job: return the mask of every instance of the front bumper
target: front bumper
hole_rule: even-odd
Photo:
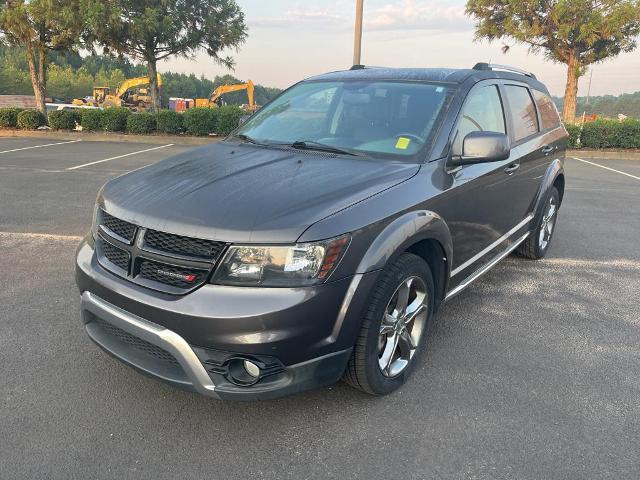
[[[82,316],[89,337],[108,353],[145,374],[167,382],[177,387],[224,399],[267,399],[335,383],[343,373],[360,325],[361,313],[373,276],[369,274],[348,278],[316,287],[290,289],[286,288],[274,289],[206,285],[187,295],[178,296],[159,293],[136,285],[108,272],[97,263],[92,246],[84,241],[77,250],[76,280],[82,296]],[[233,358],[250,359],[265,367],[270,374],[252,386],[241,386],[230,381],[225,369]]]

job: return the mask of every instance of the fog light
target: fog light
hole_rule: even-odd
[[[255,378],[259,377],[260,375],[260,368],[254,363],[248,360],[244,360],[244,367],[247,373],[251,376]]]

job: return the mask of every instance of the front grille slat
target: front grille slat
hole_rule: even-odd
[[[225,244],[221,242],[177,235],[149,229],[145,232],[144,246],[168,254],[173,254],[206,259],[213,261],[217,259],[224,248]]]
[[[112,263],[118,267],[126,272],[129,270],[130,254],[126,251],[112,245],[104,240],[100,239],[100,244],[102,252],[105,258]]]
[[[208,271],[175,266],[144,259],[141,262],[138,276],[148,280],[179,288],[184,289],[189,289],[200,284],[206,278]]]
[[[227,243],[217,241],[183,236],[145,228],[114,217],[101,209],[99,213],[100,230],[97,240],[100,264],[113,273],[145,287],[173,294],[186,293],[203,284],[224,252]],[[136,235],[144,241],[135,245]]]
[[[130,245],[135,237],[137,227],[133,224],[115,217],[100,209],[100,224],[111,232],[123,239]]]

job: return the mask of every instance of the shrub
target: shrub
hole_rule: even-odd
[[[581,134],[579,125],[566,125],[570,134],[569,147],[575,148],[580,147],[599,149],[610,148],[640,148],[640,120],[635,120],[629,119],[622,122],[610,119],[603,119],[592,122],[588,122],[584,124]],[[580,135],[580,144],[577,144],[578,135]]]
[[[245,113],[242,109],[236,106],[228,105],[228,106],[217,107],[217,117],[216,133],[226,136],[237,127],[238,127],[240,119]]]
[[[99,109],[83,109],[80,114],[80,122],[83,131],[98,131],[103,129],[102,125],[105,112]]]
[[[572,124],[565,124],[565,128],[566,128],[569,134],[568,145],[569,148],[580,148],[577,142],[580,131],[580,126]]]
[[[626,120],[622,122],[614,120],[597,120],[597,121],[585,123],[583,128],[581,145],[584,147],[597,148],[640,148],[640,121],[636,120]]]
[[[199,136],[205,136],[216,131],[217,123],[217,108],[199,107],[195,107],[187,110],[183,115],[183,121],[186,131],[191,134]]]
[[[74,111],[70,110],[57,110],[49,112],[48,117],[48,121],[49,125],[52,129],[61,130],[70,130],[74,129],[76,121],[76,115]]]
[[[114,132],[125,132],[127,125],[127,118],[131,115],[131,111],[127,108],[121,107],[112,107],[104,110],[104,115],[102,119],[102,128],[107,131]]]
[[[171,110],[162,110],[156,113],[156,117],[157,131],[163,133],[171,134],[175,134],[179,133],[183,131],[183,115]]]
[[[17,128],[17,120],[18,114],[23,110],[19,108],[9,107],[7,108],[0,108],[0,128]]]
[[[34,130],[41,126],[46,125],[47,120],[45,115],[38,110],[29,109],[31,110],[22,110],[17,116],[17,127],[21,129]]]
[[[127,124],[126,128],[128,133],[141,134],[148,134],[156,131],[157,124],[156,123],[156,115],[149,113],[143,112],[145,113],[135,113],[128,116],[127,120]]]

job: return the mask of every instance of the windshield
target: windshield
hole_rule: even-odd
[[[309,148],[319,148],[323,145],[366,154],[391,154],[408,157],[414,155],[430,142],[439,121],[440,115],[448,95],[447,89],[441,85],[403,82],[342,81],[338,82],[303,82],[291,88],[254,115],[247,122],[234,132],[235,136],[266,144],[301,144]]]

